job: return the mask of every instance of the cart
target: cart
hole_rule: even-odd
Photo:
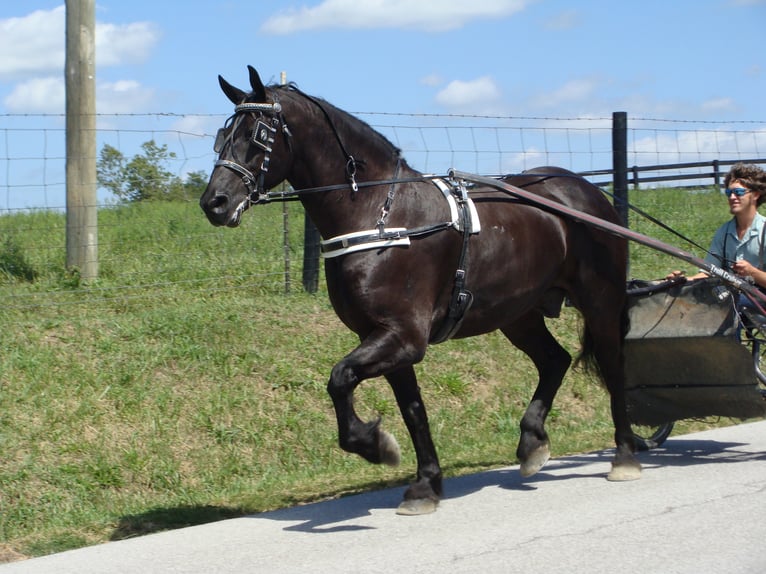
[[[626,397],[629,416],[633,424],[638,449],[645,450],[659,446],[670,435],[675,421],[683,419],[723,416],[743,419],[766,416],[766,378],[761,371],[761,358],[766,349],[765,318],[757,313],[739,308],[736,291],[716,277],[691,282],[663,281],[648,282],[636,281],[629,283],[627,289],[630,326],[625,342]]]

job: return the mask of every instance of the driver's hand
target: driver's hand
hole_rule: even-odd
[[[684,272],[679,270],[674,270],[665,277],[666,280],[672,280],[679,279],[685,276]]]

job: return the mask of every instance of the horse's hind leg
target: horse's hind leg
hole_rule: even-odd
[[[552,406],[553,400],[571,363],[571,356],[553,337],[546,327],[543,315],[534,310],[502,331],[512,343],[530,357],[539,372],[538,385],[521,421],[521,435],[516,455],[520,462],[520,471],[523,476],[531,476],[541,469],[550,457],[549,439],[544,427],[545,420]]]
[[[622,350],[623,335],[620,330],[625,330],[627,318],[614,310],[621,307],[613,305],[611,313],[604,308],[593,309],[591,305],[585,305],[581,310],[585,319],[585,335],[583,357],[592,356],[610,395],[610,403],[615,432],[616,453],[612,465],[612,469],[606,479],[613,481],[628,481],[640,478],[641,466],[635,456],[635,445],[632,431],[627,414],[624,377],[624,360]]]

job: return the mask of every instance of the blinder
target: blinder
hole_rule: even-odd
[[[277,131],[275,126],[266,123],[261,119],[258,120],[252,134],[251,141],[253,144],[259,147],[264,151],[268,153],[272,151],[271,145],[274,141],[274,137]]]
[[[216,134],[213,147],[214,152],[218,154],[221,152],[225,143],[226,136],[225,135],[225,128],[219,128]]]
[[[274,141],[274,137],[276,133],[276,127],[268,124],[260,117],[259,117],[253,130],[250,141],[266,152],[271,152],[271,145]],[[231,121],[241,109],[237,109],[234,115],[227,119],[224,127],[218,129],[214,141],[213,149],[215,153],[221,153],[226,141],[226,132]]]
[[[268,124],[261,119],[259,119],[256,124],[251,136],[250,141],[267,153],[272,151],[271,144],[273,144],[276,131],[276,127]],[[220,154],[226,142],[226,127],[218,129],[216,135],[213,147],[214,152]]]

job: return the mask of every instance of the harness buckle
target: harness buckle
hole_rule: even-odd
[[[356,171],[356,161],[353,156],[348,155],[348,160],[346,166],[346,171],[349,183],[351,188],[354,193],[358,191],[358,187],[357,183],[355,179]]]

